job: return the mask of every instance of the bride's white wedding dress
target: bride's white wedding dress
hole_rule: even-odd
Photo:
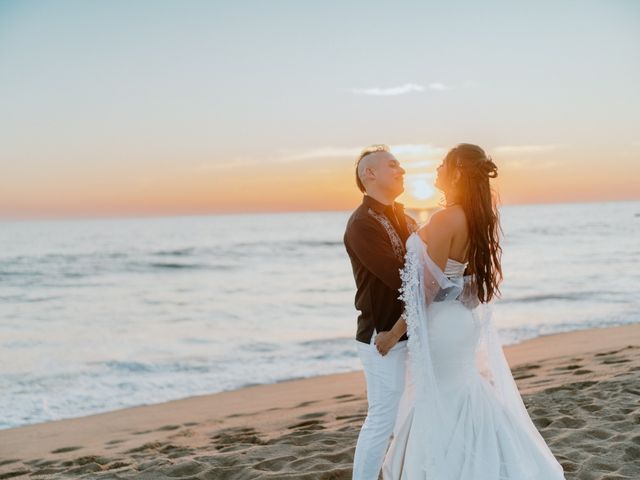
[[[384,462],[383,475],[385,480],[547,480],[564,479],[563,470],[531,421],[518,391],[491,320],[489,306],[478,303],[473,276],[462,276],[466,266],[449,258],[444,273],[428,256],[426,246],[418,234],[414,233],[408,238],[403,277],[402,298],[405,302],[409,341],[409,385],[399,411],[393,439]]]

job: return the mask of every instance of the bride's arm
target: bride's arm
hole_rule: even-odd
[[[389,332],[393,335],[397,342],[406,332],[407,330],[407,325],[405,320],[405,316],[404,311]]]
[[[404,314],[404,312],[395,323],[391,330],[378,333],[375,339],[375,345],[379,352],[384,356],[399,340],[407,331],[407,327]]]

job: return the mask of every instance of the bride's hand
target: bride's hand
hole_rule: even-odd
[[[380,332],[376,335],[375,342],[374,342],[377,349],[382,356],[386,355],[391,348],[398,342],[398,338],[395,337],[392,333],[387,331],[388,332]]]

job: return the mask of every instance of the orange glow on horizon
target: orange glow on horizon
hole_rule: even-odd
[[[12,218],[19,217],[166,215],[267,212],[351,210],[360,203],[361,195],[354,183],[352,161],[333,160],[263,165],[221,170],[204,170],[168,168],[164,170],[157,169],[145,176],[144,171],[134,172],[115,169],[104,174],[78,171],[72,176],[33,178],[28,188],[5,185],[0,186],[0,216]],[[634,166],[623,176],[616,170],[608,170],[596,165],[591,168],[575,169],[568,163],[544,169],[513,168],[507,162],[499,171],[499,177],[493,182],[503,204],[583,202],[638,199],[640,195],[630,178],[640,178],[640,167]],[[398,200],[410,208],[427,208],[437,206],[441,195],[437,190],[429,199],[419,199],[412,196],[407,185],[412,172],[408,171],[405,183],[406,191]]]

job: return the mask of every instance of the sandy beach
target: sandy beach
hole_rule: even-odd
[[[240,390],[121,410],[79,418],[50,422],[0,431],[0,478],[199,479],[350,479],[355,442],[366,411],[366,394],[362,371],[245,388]],[[640,324],[602,329],[584,330],[541,337],[505,348],[506,354],[530,415],[566,471],[566,479],[640,479]]]

